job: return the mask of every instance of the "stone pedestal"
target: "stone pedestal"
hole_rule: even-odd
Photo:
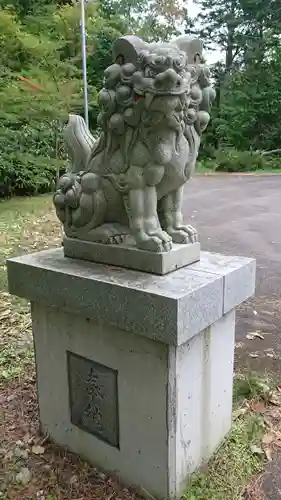
[[[61,248],[13,259],[8,262],[10,293],[29,298],[32,304],[33,333],[35,342],[40,419],[43,431],[49,434],[54,441],[85,457],[101,468],[118,475],[124,482],[158,498],[173,499],[179,497],[186,487],[187,476],[211,456],[231,427],[233,366],[235,319],[235,307],[254,293],[255,260],[202,253],[200,262],[178,270],[164,277],[65,258]]]
[[[155,274],[163,275],[196,262],[200,260],[200,242],[185,244],[173,244],[172,250],[168,252],[157,252],[145,251],[137,248],[135,243],[125,244],[108,245],[75,239],[75,238],[64,237],[63,245],[64,247],[64,255],[67,257],[115,266],[119,266],[135,270],[143,271]]]

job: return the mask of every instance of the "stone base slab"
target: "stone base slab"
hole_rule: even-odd
[[[200,259],[200,243],[180,244],[173,244],[172,251],[159,253],[146,251],[139,249],[135,246],[123,244],[113,245],[84,241],[73,238],[65,237],[63,243],[65,256],[67,257],[89,261],[147,272],[159,275],[164,275],[181,268],[199,261]]]

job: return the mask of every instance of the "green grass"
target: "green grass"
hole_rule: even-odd
[[[1,326],[0,333],[0,381],[7,383],[20,376],[29,368],[33,367],[33,350],[31,328],[31,321],[28,302],[24,299],[9,296],[7,292],[8,281],[7,276],[6,259],[10,257],[20,255],[27,252],[33,252],[51,246],[59,245],[61,241],[60,225],[56,218],[52,205],[52,196],[47,194],[42,196],[21,198],[14,198],[10,200],[0,201],[0,322]]]
[[[234,413],[233,411],[234,421],[231,431],[209,463],[206,471],[192,476],[187,487],[187,493],[183,496],[183,500],[243,500],[243,489],[254,476],[263,470],[265,459],[264,455],[255,452],[255,447],[258,451],[261,445],[261,441],[265,431],[265,425],[263,417],[259,412],[241,411],[242,406],[244,410],[246,400],[267,400],[275,383],[269,378],[261,377],[257,374],[240,375],[235,376],[233,391]]]
[[[0,200],[0,291],[7,289],[6,259],[10,257],[39,249],[48,245],[54,238],[54,231],[58,234],[58,226],[52,213],[52,195],[43,195],[43,196],[20,198],[13,198],[10,200]]]
[[[262,376],[257,373],[253,372],[249,374],[236,373],[234,386],[233,389],[233,402],[236,407],[245,399],[250,400],[257,400],[262,399],[267,402],[270,396],[270,395],[276,384],[275,383],[274,376],[266,373]]]
[[[33,366],[34,360],[33,346],[32,346],[31,342],[27,342],[26,345],[19,348],[18,346],[11,344],[7,344],[1,349],[0,358],[0,378],[9,381],[20,377],[28,369]]]
[[[243,500],[242,491],[252,477],[262,470],[264,462],[262,456],[252,451],[252,446],[255,445],[259,448],[261,439],[264,433],[264,423],[262,417],[258,414],[249,413],[235,420],[231,431],[229,435],[208,465],[208,471],[204,474],[197,474],[191,480],[188,486],[187,492],[183,497],[184,500]]]
[[[229,173],[224,171],[220,171],[215,168],[215,165],[212,169],[210,166],[207,166],[203,163],[199,163],[196,169],[196,173],[199,174],[207,174],[228,175]],[[244,172],[250,175],[269,174],[281,174],[281,168],[269,168],[267,169],[258,169],[251,171]],[[236,174],[238,175],[242,173],[243,175],[243,171],[239,172],[238,171],[236,172],[231,172],[231,174]]]
[[[276,174],[280,174],[281,172],[281,168],[276,168],[270,169],[271,168],[267,169],[262,169],[254,171],[254,173],[258,174],[259,173]]]
[[[215,172],[215,169],[210,167],[211,166],[205,166],[207,165],[203,162],[198,162],[196,168],[195,172],[200,174],[201,173],[210,173]]]

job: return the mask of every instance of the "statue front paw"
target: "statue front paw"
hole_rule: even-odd
[[[59,180],[56,193],[54,195],[53,199],[54,205],[56,209],[57,214],[62,223],[65,223],[67,218],[66,214],[70,211],[73,213],[79,209],[81,194],[81,186],[77,179],[75,175],[71,173],[64,174]],[[68,219],[68,224],[70,221]]]
[[[67,207],[65,206],[69,206],[76,209],[79,204],[79,199],[81,191],[80,186],[77,181],[75,176],[71,173],[66,173],[59,179],[56,192],[54,196],[54,201],[55,207],[61,209]]]
[[[169,239],[168,241],[164,241],[160,237],[151,235],[152,236],[145,235],[141,238],[136,238],[137,247],[143,250],[145,250],[158,253],[162,252],[166,252],[172,249],[172,241]]]
[[[198,242],[198,235],[197,230],[190,225],[185,226],[181,225],[182,226],[177,226],[174,228],[168,229],[167,232],[171,237],[173,242],[176,243],[181,244],[194,243]]]
[[[89,223],[93,216],[94,212],[94,196],[99,187],[99,178],[96,174],[80,172],[79,174],[67,173],[60,178],[58,184],[58,188],[53,199],[57,214],[62,223],[67,223],[68,226],[76,228],[81,227]]]
[[[161,252],[164,251],[170,251],[172,248],[172,239],[170,235],[160,227],[158,229],[152,230],[147,233],[149,237],[155,237],[159,239],[162,242],[161,245],[162,250],[160,250]]]

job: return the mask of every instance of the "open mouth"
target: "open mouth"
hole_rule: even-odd
[[[159,90],[152,87],[150,88],[143,89],[141,90],[137,88],[134,88],[134,101],[136,102],[140,100],[144,100],[145,102],[145,107],[148,108],[152,102],[155,97],[160,96],[178,96],[183,94],[189,90],[189,87],[183,85],[179,88],[167,89],[163,89]]]

